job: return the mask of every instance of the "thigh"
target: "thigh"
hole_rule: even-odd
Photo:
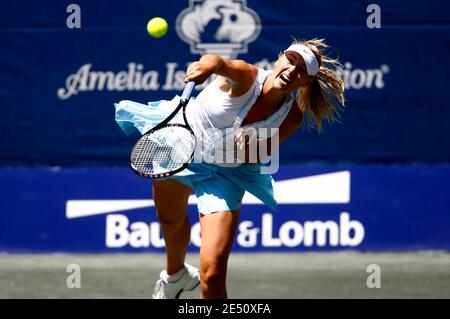
[[[200,255],[202,262],[213,263],[224,263],[225,266],[233,244],[239,219],[240,210],[235,210],[233,211],[223,211],[205,215],[201,215],[200,219],[201,229],[201,248]]]
[[[192,188],[188,186],[171,179],[165,179],[163,180],[155,180],[153,183],[153,197],[157,211],[158,218],[164,221],[179,220],[186,214],[188,202],[188,199],[192,191]]]

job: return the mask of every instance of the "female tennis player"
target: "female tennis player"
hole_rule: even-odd
[[[339,110],[344,102],[344,85],[337,71],[340,65],[337,60],[327,57],[324,50],[328,47],[322,39],[296,41],[279,55],[273,70],[265,71],[242,60],[231,60],[215,55],[205,55],[189,66],[186,73],[185,82],[194,81],[199,84],[207,80],[211,75],[216,74],[216,78],[200,92],[196,98],[188,104],[186,114],[188,122],[195,133],[198,144],[200,139],[208,140],[211,130],[233,128],[279,128],[277,135],[262,140],[266,143],[270,138],[277,138],[281,143],[294,133],[304,122],[320,131],[324,119],[332,122],[339,117]],[[153,182],[153,195],[159,220],[163,231],[167,254],[166,269],[161,272],[154,291],[153,298],[160,299],[178,298],[181,292],[192,290],[200,284],[201,288],[200,298],[227,298],[226,280],[228,259],[235,236],[243,194],[248,191],[274,210],[276,206],[273,191],[274,181],[270,174],[261,174],[262,162],[228,166],[197,161],[189,164],[188,168],[173,176]],[[184,262],[190,238],[190,222],[187,215],[188,198],[193,190],[196,194],[201,228],[200,270]],[[238,137],[236,142],[247,151],[249,141]]]

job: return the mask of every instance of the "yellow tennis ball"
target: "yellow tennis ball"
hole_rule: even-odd
[[[147,25],[147,30],[148,32],[152,37],[159,38],[163,36],[167,33],[168,29],[168,24],[166,20],[160,17],[156,17],[149,20],[149,21]]]

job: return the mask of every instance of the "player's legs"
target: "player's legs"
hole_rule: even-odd
[[[223,299],[227,298],[226,283],[227,265],[237,226],[239,217],[239,210],[223,211],[201,216],[200,220],[201,228],[201,234],[202,242],[200,252],[200,263],[201,293],[200,298],[218,298]]]
[[[158,180],[153,183],[153,196],[155,203],[158,218],[161,225],[165,242],[167,262],[166,269],[168,275],[174,274],[183,268],[186,252],[190,239],[190,223],[187,214],[188,197],[190,196],[192,189],[184,184],[175,181],[171,179],[165,180]]]

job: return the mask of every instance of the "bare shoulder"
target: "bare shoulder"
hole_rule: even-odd
[[[252,86],[257,76],[258,72],[258,68],[254,65],[247,62],[243,60],[225,60],[223,65],[220,70],[218,81],[222,90],[229,93],[232,96],[239,96],[243,94],[249,90]]]
[[[240,75],[257,77],[256,76],[258,71],[258,68],[254,65],[249,63],[244,60],[240,59],[232,60],[224,59],[224,64],[226,68],[226,70],[230,73],[236,72],[240,73]],[[234,79],[239,81],[239,78]]]

